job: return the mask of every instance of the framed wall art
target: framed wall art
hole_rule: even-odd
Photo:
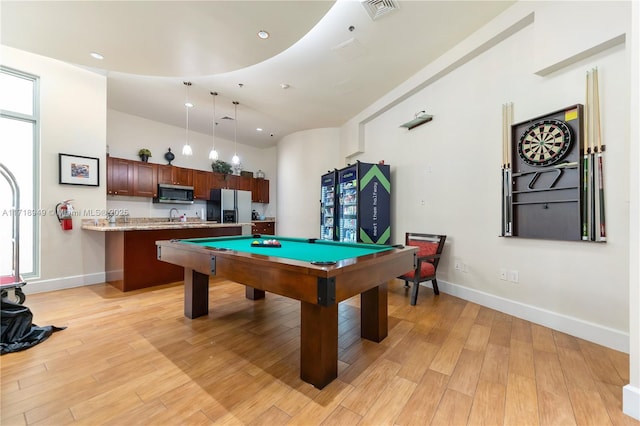
[[[75,155],[59,153],[59,184],[81,185],[88,186],[99,186],[99,160],[98,158]]]

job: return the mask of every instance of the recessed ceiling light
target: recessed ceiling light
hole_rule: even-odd
[[[291,86],[289,84],[285,83],[281,83],[280,86],[283,89],[287,89]]]
[[[184,105],[189,108],[191,108],[195,105],[190,102],[186,102]]]
[[[96,52],[91,52],[90,55],[92,57],[95,59],[101,60],[104,59],[103,55],[100,54]]]
[[[256,131],[261,132],[263,131],[263,129],[258,127],[257,129],[256,127]]]
[[[270,36],[268,32],[264,30],[261,30],[257,32],[258,37],[262,39],[266,39]]]

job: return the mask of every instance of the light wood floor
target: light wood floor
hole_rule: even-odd
[[[220,280],[211,282],[211,315],[193,320],[184,318],[181,283],[123,294],[105,284],[27,296],[26,304],[34,312],[34,324],[69,327],[29,350],[1,356],[1,424],[90,425],[174,424],[323,425],[424,425],[428,424],[471,425],[639,425],[621,411],[621,388],[628,383],[628,355],[444,294],[434,298],[431,289],[422,289],[417,306],[411,307],[401,280],[389,286],[389,335],[380,345],[359,338],[359,298],[354,298],[340,305],[339,377],[321,391],[299,380],[299,302],[271,294],[259,301],[245,300],[243,286]]]

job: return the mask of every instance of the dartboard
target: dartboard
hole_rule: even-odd
[[[567,154],[572,142],[572,137],[570,129],[564,121],[552,119],[548,119],[537,122],[525,130],[521,137],[517,147],[520,158],[526,163],[533,166],[545,166],[553,164],[560,160]]]

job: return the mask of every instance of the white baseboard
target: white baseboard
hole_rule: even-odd
[[[623,352],[628,354],[630,349],[629,344],[629,333],[600,325],[541,308],[500,297],[438,279],[439,289],[445,293],[491,308],[528,321],[548,327],[579,338],[590,341],[615,350]]]
[[[90,274],[56,278],[45,280],[27,280],[27,285],[21,288],[25,294],[31,294],[77,287],[101,283],[105,283],[105,273],[102,272]]]
[[[630,384],[623,387],[622,401],[623,413],[635,419],[640,420],[640,388],[632,386]]]

